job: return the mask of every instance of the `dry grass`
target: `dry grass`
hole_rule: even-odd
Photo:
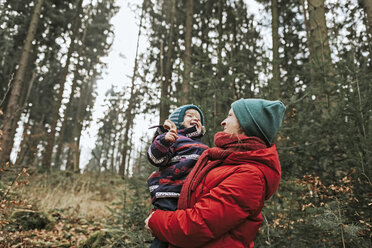
[[[71,215],[76,215],[81,217],[99,219],[106,218],[111,214],[105,206],[110,206],[116,202],[120,202],[120,197],[121,197],[119,189],[120,185],[109,183],[102,184],[102,180],[98,180],[87,175],[74,175],[71,177],[65,178],[58,175],[56,179],[55,175],[50,175],[47,177],[44,175],[30,178],[30,184],[19,189],[18,192],[21,196],[33,205],[36,205],[38,209],[47,211],[55,209],[63,210],[67,212]],[[98,181],[101,185],[97,185]]]

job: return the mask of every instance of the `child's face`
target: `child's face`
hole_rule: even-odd
[[[202,125],[201,124],[201,117],[198,111],[194,109],[188,109],[185,113],[184,117],[183,124],[186,128],[189,128],[195,125],[198,130],[201,129]]]

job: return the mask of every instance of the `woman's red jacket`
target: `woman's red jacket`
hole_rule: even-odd
[[[203,247],[207,248],[230,247],[254,247],[254,239],[263,220],[262,215],[262,209],[265,201],[273,195],[279,185],[281,174],[281,169],[276,147],[274,144],[268,148],[256,150],[234,152],[224,159],[222,163],[208,172],[203,180],[199,183],[191,194],[189,208],[172,212],[156,210],[149,221],[149,225],[155,236],[177,247]]]

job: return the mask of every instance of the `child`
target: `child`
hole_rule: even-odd
[[[169,120],[166,120],[163,127],[159,128],[155,134],[153,141],[147,152],[149,162],[160,169],[152,173],[148,179],[148,184],[154,209],[158,209],[170,211],[176,211],[178,200],[182,186],[188,174],[195,164],[199,157],[208,146],[204,145],[200,140],[204,133],[204,118],[200,109],[194,105],[185,105],[178,108],[169,116]],[[168,244],[155,238],[150,248],[168,247]]]

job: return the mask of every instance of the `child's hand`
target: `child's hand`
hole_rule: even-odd
[[[170,143],[174,143],[177,139],[178,138],[177,134],[170,131],[166,133],[164,137],[166,141]]]
[[[177,133],[177,128],[175,124],[171,121],[169,120],[165,120],[164,125],[163,123],[164,128],[168,129],[169,130],[165,135],[164,137],[166,141],[171,142],[169,143],[174,143],[177,138],[178,138]]]
[[[169,120],[167,118],[164,122],[163,126],[166,130],[167,129],[172,132],[177,133],[177,128],[175,124],[173,124],[175,123]]]

